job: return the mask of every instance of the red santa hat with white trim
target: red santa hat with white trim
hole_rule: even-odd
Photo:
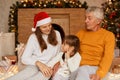
[[[35,32],[37,27],[41,27],[40,26],[50,22],[52,21],[50,16],[45,12],[39,12],[39,13],[35,15],[34,20],[34,27],[32,29],[33,32]]]

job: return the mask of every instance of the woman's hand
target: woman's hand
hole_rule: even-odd
[[[44,76],[49,77],[51,76],[53,72],[52,68],[47,66],[47,65],[44,64],[39,61],[36,61],[36,64],[37,66],[40,70]]]
[[[99,75],[95,74],[91,74],[90,76],[90,80],[101,80]]]

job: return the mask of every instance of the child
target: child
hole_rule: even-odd
[[[78,52],[80,45],[79,47],[80,42],[78,38],[74,35],[69,35],[67,36],[66,36],[62,45],[62,52],[58,53],[58,55],[51,60],[48,64],[49,66],[53,68],[53,67],[57,62],[61,62],[60,63],[58,70],[56,71],[55,76],[54,74],[52,80],[68,80],[70,76],[70,73],[76,71],[79,66],[81,59],[81,57]]]

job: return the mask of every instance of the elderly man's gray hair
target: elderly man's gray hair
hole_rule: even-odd
[[[102,20],[103,18],[104,20],[104,13],[102,8],[94,6],[89,7],[86,11],[87,13],[92,12],[93,12],[94,16],[97,18]]]

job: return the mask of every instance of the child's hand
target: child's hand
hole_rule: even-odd
[[[57,72],[60,65],[60,62],[58,62],[54,65],[53,70],[53,72],[52,76],[54,76],[56,72]]]
[[[72,56],[74,52],[73,53],[74,47],[69,47],[68,51],[66,53],[66,57],[67,59],[70,58],[71,54]]]

